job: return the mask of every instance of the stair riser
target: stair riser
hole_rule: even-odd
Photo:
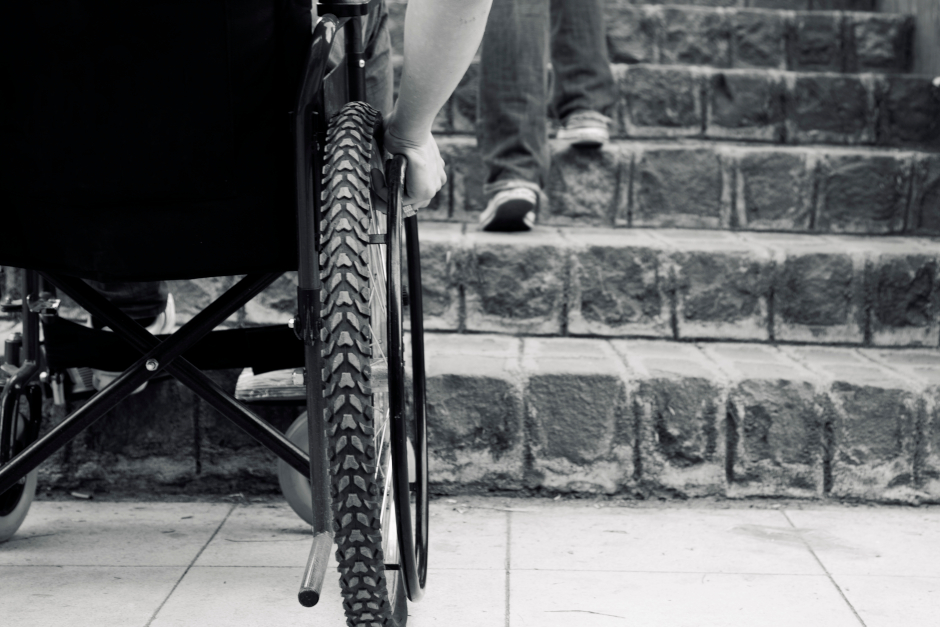
[[[934,350],[890,351],[716,344],[698,345],[667,342],[515,338],[503,336],[433,334],[428,337],[428,410],[431,483],[435,492],[514,490],[680,497],[713,495],[856,499],[875,501],[940,502],[940,359]],[[42,486],[70,489],[145,490],[152,493],[269,493],[277,491],[274,458],[173,381],[160,381],[125,403],[40,469]],[[282,407],[284,416],[266,416],[282,429],[299,409]],[[215,377],[225,387],[234,386],[234,377],[221,373]]]
[[[544,225],[679,227],[719,229],[770,230],[827,233],[888,234],[940,234],[940,154],[829,148],[791,148],[699,143],[671,143],[616,141],[599,151],[580,151],[555,141],[547,191],[547,205],[540,211],[539,222]],[[439,143],[448,166],[449,184],[428,208],[419,213],[421,219],[476,222],[487,201],[483,193],[484,167],[474,140],[442,137]]]
[[[620,64],[613,66],[617,95],[612,133],[616,137],[644,138],[697,138],[799,145],[816,144],[909,147],[940,151],[940,87],[929,77],[901,75],[800,73],[759,70],[724,70],[683,66],[632,65]],[[460,87],[438,118],[435,132],[476,134],[477,97],[479,86],[478,68],[475,64],[466,74]]]

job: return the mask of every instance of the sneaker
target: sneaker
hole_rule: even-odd
[[[595,111],[583,110],[572,114],[564,120],[556,135],[558,139],[570,141],[573,146],[581,148],[598,148],[609,141],[609,118]]]
[[[147,331],[154,335],[158,335],[172,332],[176,325],[176,316],[174,299],[172,294],[168,294],[166,306],[165,310],[156,317],[155,321],[146,327]],[[123,373],[119,372],[107,371],[92,369],[92,384],[95,389],[100,391],[109,385]],[[132,394],[137,394],[144,390],[147,386],[147,382],[143,382]],[[103,330],[111,330],[106,327]]]
[[[535,212],[538,201],[538,195],[535,190],[525,187],[518,187],[502,190],[495,194],[480,217],[481,226],[484,231],[499,231],[506,232],[530,230],[535,223]]]

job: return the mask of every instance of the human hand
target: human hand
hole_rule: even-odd
[[[444,163],[435,140],[429,132],[415,140],[395,131],[394,114],[385,128],[384,137],[385,152],[393,155],[398,154],[405,156],[407,161],[403,199],[404,213],[407,218],[414,215],[419,208],[424,208],[446,183],[447,179]],[[377,167],[384,169],[384,165],[375,164],[373,159],[372,172],[373,186],[376,193],[383,200],[387,198],[387,189],[383,173]]]

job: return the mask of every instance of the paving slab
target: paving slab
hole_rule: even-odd
[[[654,510],[601,509],[587,514],[583,508],[540,508],[527,512],[513,513],[511,524],[511,570],[544,570],[640,572],[777,574],[822,575],[823,571],[799,537],[794,535],[786,519],[780,512],[771,510],[671,511],[665,515]]]
[[[818,511],[788,511],[788,516],[824,567],[838,580],[842,575],[861,576],[881,576],[940,577],[940,510],[934,509],[927,510],[891,508],[887,509],[858,510],[846,509]]]
[[[184,566],[158,567],[72,566],[0,566],[0,624],[11,627],[46,627],[58,625],[73,627],[143,627],[185,572]]]
[[[83,502],[38,502],[33,504],[28,516],[17,534],[8,542],[0,545],[0,565],[101,566],[188,566],[206,544],[232,508],[230,504],[196,503],[105,503]]]
[[[515,627],[548,627],[630,625],[637,627],[669,626],[674,627],[788,627],[795,625],[825,625],[833,627],[858,627],[857,619],[825,576],[659,573],[624,573],[552,571],[513,571],[510,589],[510,626]]]
[[[914,577],[851,576],[841,575],[835,577],[835,581],[867,627],[892,627],[898,625],[917,626],[934,624],[937,619],[937,600],[940,596],[940,578]]]

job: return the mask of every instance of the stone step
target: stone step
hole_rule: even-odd
[[[681,65],[617,64],[612,67],[617,89],[612,135],[637,139],[677,137],[738,140],[779,144],[872,145],[940,150],[940,79],[914,75],[845,74],[828,72],[789,72],[761,69],[721,69]],[[478,66],[474,64],[438,119],[436,132],[477,134]]]
[[[421,239],[426,328],[433,330],[547,336],[648,337],[678,340],[696,339],[888,346],[938,346],[940,342],[940,239],[853,237],[658,229],[619,229],[540,228],[523,234],[486,233],[454,224],[422,224]]]
[[[713,7],[752,8],[787,10],[844,11],[877,11],[877,0],[601,0],[609,5],[655,5]]]
[[[630,497],[753,496],[850,499],[915,503],[940,502],[940,353],[935,349],[883,349],[563,338],[544,338],[439,333],[427,335],[428,415],[431,486],[436,493],[486,490],[619,494]],[[112,492],[256,494],[277,492],[275,458],[172,380],[161,380],[127,400],[40,469],[40,488]],[[301,408],[256,406],[277,428],[286,429]],[[223,388],[233,390],[237,373],[222,372],[212,375]],[[59,420],[51,415],[46,430]]]
[[[654,63],[710,66],[720,68],[756,68],[805,71],[863,72],[907,72],[911,70],[914,18],[908,15],[831,11],[794,11],[686,6],[639,5],[609,2],[604,5],[609,59],[614,63]]]
[[[546,225],[681,227],[865,234],[940,234],[940,154],[914,151],[807,146],[795,147],[685,140],[681,141],[615,141],[598,151],[582,151],[555,140],[545,206],[540,210],[539,223]],[[439,137],[439,143],[448,166],[449,183],[430,207],[419,212],[422,219],[476,222],[486,203],[483,194],[484,169],[476,141],[466,137]]]

